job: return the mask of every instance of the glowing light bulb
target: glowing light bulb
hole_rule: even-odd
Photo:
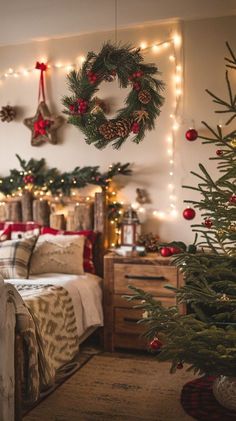
[[[13,74],[13,72],[14,72],[12,68],[9,68],[8,71],[9,74]]]
[[[170,61],[173,62],[175,61],[175,59],[174,55],[170,55],[169,58]]]
[[[63,65],[59,62],[55,64],[56,69],[57,68],[61,68],[62,66]]]
[[[173,38],[174,44],[176,46],[180,46],[181,44],[181,36],[179,34],[175,34]]]
[[[141,50],[142,49],[146,49],[147,47],[147,43],[145,42],[141,42],[140,45]]]
[[[168,150],[167,148],[167,154],[170,156],[172,156],[173,152],[173,149],[169,148]]]
[[[175,122],[172,128],[175,132],[176,131],[179,129],[179,124],[176,122]]]
[[[160,50],[160,46],[159,46],[155,44],[152,46],[152,51],[154,52],[158,52]]]
[[[165,42],[164,44],[163,42],[163,46],[164,48],[168,48],[170,45],[170,43],[169,42]]]
[[[182,90],[178,88],[177,90],[176,88],[176,96],[180,96],[182,94]]]
[[[171,144],[172,142],[172,137],[170,136],[167,137],[167,142]]]
[[[182,66],[181,65],[177,65],[176,67],[176,71],[179,72],[182,70]]]

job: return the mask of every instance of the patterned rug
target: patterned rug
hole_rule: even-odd
[[[113,420],[122,421],[189,421],[194,419],[183,411],[180,401],[180,396],[183,385],[193,379],[193,375],[181,370],[172,376],[169,372],[170,363],[159,363],[152,356],[125,354],[105,354],[95,355],[78,371],[35,408],[25,417],[24,421],[109,421]]]

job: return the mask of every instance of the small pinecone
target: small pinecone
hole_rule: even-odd
[[[110,122],[103,123],[99,128],[99,133],[107,140],[111,140],[117,137],[116,128],[115,124],[114,123],[110,121]]]
[[[122,119],[120,120],[119,120],[115,123],[116,131],[118,137],[124,137],[128,136],[129,133],[131,129],[131,126],[132,122],[130,120],[126,119]]]
[[[14,107],[7,105],[8,106],[3,106],[0,111],[0,117],[2,122],[10,122],[14,119],[16,115],[16,111]]]
[[[148,104],[150,102],[151,98],[151,94],[146,90],[143,90],[139,91],[138,97],[139,101],[143,104]]]

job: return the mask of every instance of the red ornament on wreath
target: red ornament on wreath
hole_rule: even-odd
[[[155,351],[161,350],[161,349],[163,345],[163,344],[158,338],[154,338],[149,344],[149,348]]]
[[[190,208],[186,208],[183,212],[183,216],[186,220],[190,220],[194,219],[194,218],[196,215],[196,213],[194,209]]]
[[[222,156],[223,155],[223,151],[219,149],[217,150],[216,151],[216,155],[218,156]]]
[[[229,202],[232,204],[236,204],[236,194],[234,194],[230,197]]]
[[[204,222],[204,224],[207,228],[211,228],[213,224],[210,218],[206,218]]]
[[[56,130],[60,127],[64,120],[61,116],[52,116],[46,104],[45,96],[44,79],[44,73],[47,68],[47,64],[37,62],[35,68],[41,71],[40,75],[38,99],[39,103],[35,116],[29,118],[25,118],[23,122],[31,131],[31,146],[38,146],[45,143],[57,144],[56,134]],[[42,95],[43,101],[39,102]]]
[[[198,137],[198,133],[195,129],[191,128],[185,133],[186,140],[187,139],[189,141],[195,141]]]
[[[162,247],[160,251],[161,256],[164,257],[168,257],[172,255],[171,249],[168,247]]]

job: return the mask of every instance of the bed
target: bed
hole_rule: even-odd
[[[30,274],[28,279],[18,277],[9,279],[5,282],[1,279],[0,286],[1,312],[0,317],[0,336],[1,340],[0,347],[0,421],[21,420],[22,412],[22,403],[30,405],[38,399],[41,394],[53,387],[57,373],[70,362],[74,360],[79,350],[80,343],[99,327],[103,326],[102,295],[102,270],[104,245],[106,238],[106,208],[104,195],[97,193],[95,198],[94,215],[94,230],[99,233],[94,248],[94,258],[96,269],[96,274],[86,272],[82,274],[60,273],[54,273]]]

